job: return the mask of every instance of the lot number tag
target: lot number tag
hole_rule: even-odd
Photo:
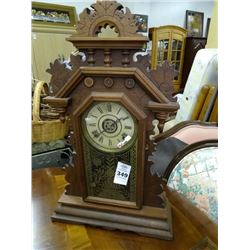
[[[123,163],[122,162],[118,162],[116,170],[114,179],[114,183],[122,185],[125,185],[126,187],[128,180],[131,168],[131,166]]]

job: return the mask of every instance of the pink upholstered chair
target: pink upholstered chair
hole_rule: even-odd
[[[151,167],[151,172],[163,178],[165,183],[164,190],[168,199],[172,205],[185,215],[197,228],[204,236],[208,236],[216,245],[218,241],[217,210],[217,163],[218,129],[217,124],[213,123],[195,122],[186,121],[174,126],[173,128],[155,137],[156,149],[150,159],[153,163]]]

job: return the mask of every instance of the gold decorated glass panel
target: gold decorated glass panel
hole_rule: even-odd
[[[117,102],[94,102],[88,110],[83,115],[81,119],[82,131],[82,141],[84,149],[85,169],[88,196],[114,200],[134,202],[136,201],[136,183],[137,149],[137,121],[129,111],[124,106]],[[127,185],[123,185],[114,183],[114,178],[118,162],[121,162],[130,166],[132,166],[128,180]]]

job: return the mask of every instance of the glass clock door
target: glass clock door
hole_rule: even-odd
[[[81,120],[82,134],[82,143],[84,148],[85,170],[87,191],[88,195],[87,200],[97,202],[112,204],[124,204],[121,202],[130,202],[135,203],[136,199],[136,188],[137,144],[137,121],[129,111],[124,106],[117,102],[103,102],[95,101],[90,107],[82,116]],[[114,183],[114,178],[117,171],[118,163],[130,166],[130,169],[126,185]],[[127,173],[122,173],[126,176]]]

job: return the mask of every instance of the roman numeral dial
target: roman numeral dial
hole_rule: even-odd
[[[82,125],[83,133],[88,142],[93,146],[102,151],[109,152],[116,152],[124,150],[130,146],[135,139],[137,134],[137,120],[133,116],[124,106],[117,102],[106,102],[94,102],[82,117]]]

